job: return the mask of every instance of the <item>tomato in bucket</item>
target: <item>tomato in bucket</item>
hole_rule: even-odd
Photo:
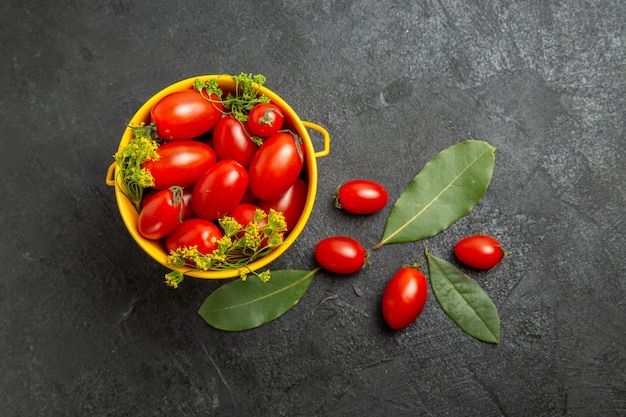
[[[135,242],[152,258],[165,267],[192,277],[207,279],[233,278],[265,267],[284,253],[302,232],[310,216],[316,198],[318,175],[316,158],[326,156],[329,152],[329,134],[324,128],[316,124],[303,121],[281,97],[258,82],[253,82],[254,97],[265,97],[270,106],[264,113],[275,118],[279,115],[281,119],[280,133],[288,132],[293,135],[296,155],[300,154],[303,166],[296,177],[297,183],[306,185],[305,198],[301,213],[293,225],[281,233],[282,243],[241,267],[232,268],[224,267],[206,270],[187,265],[178,267],[167,261],[171,253],[167,250],[164,239],[148,239],[139,232],[138,221],[142,207],[140,202],[131,200],[120,182],[120,163],[115,161],[108,169],[106,181],[108,185],[115,187],[116,202],[123,222]],[[241,89],[241,76],[219,75],[206,75],[185,79],[169,86],[158,92],[143,104],[132,118],[120,141],[117,154],[118,156],[136,136],[138,131],[132,128],[144,127],[148,129],[156,127],[156,135],[159,145],[179,142],[199,148],[194,142],[214,145],[212,136],[216,125],[231,115],[223,115],[230,104],[224,97],[237,97]],[[163,102],[173,95],[180,95],[179,99],[195,101],[194,93],[201,97],[202,89],[193,88],[201,85],[216,85],[223,93],[221,99],[213,95],[204,94],[203,101],[198,106],[209,104],[213,110],[200,110],[211,115],[207,120],[197,120],[185,129],[174,123],[168,126],[163,117]],[[280,201],[279,194],[289,192],[289,184],[280,184],[281,189],[275,185],[268,184],[272,192],[266,194],[258,183],[264,179],[257,171],[255,175],[255,193],[263,196],[268,195]],[[178,188],[185,188],[184,192],[178,191],[182,222],[184,210],[186,217],[193,207],[193,201],[189,202],[188,197],[194,195],[184,187]],[[239,178],[240,183],[233,186],[237,193],[241,193],[240,203],[245,204],[259,200],[248,190],[242,191],[243,180]],[[308,129],[316,130],[323,136],[324,150],[315,152]],[[241,173],[240,164],[231,161],[220,168],[224,176],[231,175],[228,170],[236,171],[240,177],[247,175],[246,166]],[[141,200],[158,191],[147,186]],[[225,205],[215,212],[222,214],[233,208]],[[217,157],[215,163],[205,170],[217,170],[214,166],[220,163]],[[282,168],[291,176],[290,165]],[[161,120],[162,130],[155,121]],[[219,237],[213,232],[214,240]],[[203,172],[206,177],[212,174]],[[160,108],[154,109],[158,103]],[[256,115],[256,119],[264,117]],[[170,109],[170,114],[176,114]],[[251,109],[242,109],[246,112]]]

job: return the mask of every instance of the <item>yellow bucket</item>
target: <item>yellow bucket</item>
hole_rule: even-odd
[[[302,121],[290,106],[279,96],[263,86],[258,86],[259,93],[265,95],[270,98],[272,103],[281,108],[285,117],[285,124],[303,139],[305,150],[304,178],[307,183],[308,189],[304,209],[296,224],[286,237],[284,243],[269,254],[246,266],[250,271],[256,271],[266,266],[276,259],[290,247],[305,227],[313,208],[317,190],[318,175],[316,158],[328,155],[330,146],[330,138],[328,133],[323,127],[310,122]],[[219,279],[236,277],[240,275],[238,269],[211,271],[207,271],[185,268],[175,268],[166,262],[168,254],[162,242],[144,238],[138,231],[137,222],[139,215],[134,205],[123,193],[115,181],[118,170],[117,163],[112,163],[107,172],[106,184],[115,187],[115,196],[122,219],[132,237],[145,252],[156,261],[167,268],[185,273],[185,275],[204,279]],[[171,93],[191,88],[197,79],[207,80],[217,78],[221,89],[225,91],[234,91],[235,83],[232,76],[220,75],[204,75],[183,80],[171,85],[157,93],[141,106],[129,122],[129,126],[137,126],[143,123],[150,124],[150,112],[153,106],[161,99]],[[307,129],[315,130],[322,135],[324,146],[323,150],[316,152],[312,143]],[[126,146],[132,138],[132,133],[131,129],[126,129],[121,139],[118,150]]]

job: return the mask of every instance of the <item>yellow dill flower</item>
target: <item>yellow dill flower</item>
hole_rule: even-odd
[[[217,220],[224,231],[224,236],[234,236],[239,232],[243,230],[243,226],[236,221],[233,217],[225,216]]]
[[[138,184],[140,187],[147,188],[154,186],[154,179],[150,171],[146,168],[142,168],[139,172],[136,179],[135,180]]]
[[[192,261],[196,262],[197,259],[201,257],[201,255],[196,246],[189,247],[180,247],[175,250],[170,251],[170,253],[167,258],[167,262],[172,265],[176,267],[181,267],[187,265],[187,261]]]
[[[202,257],[197,257],[194,261],[197,268],[205,271],[209,270],[212,266],[213,264],[213,260],[211,256],[200,256]]]
[[[116,180],[118,185],[122,191],[135,205],[138,211],[140,210],[140,204],[143,197],[144,189],[154,185],[154,180],[151,173],[146,169],[142,167],[143,163],[150,160],[158,160],[160,156],[157,151],[159,144],[153,139],[152,135],[156,128],[152,126],[145,126],[131,127],[134,136],[124,148],[113,156],[119,168]]]
[[[226,257],[224,254],[218,253],[214,253],[209,256],[212,260],[214,263],[218,264],[226,262]]]
[[[171,272],[165,275],[167,285],[173,288],[178,288],[179,284],[183,281],[184,277],[183,273],[182,273],[178,271],[171,271]]]
[[[285,218],[282,212],[274,210],[275,209],[270,209],[267,222],[272,231],[278,232],[282,232],[287,231],[287,227],[286,223]]]
[[[185,258],[192,259],[194,259],[200,256],[197,245],[193,245],[195,246],[187,246],[178,249],[181,251],[181,255]]]
[[[267,282],[270,280],[271,276],[271,274],[269,270],[267,270],[259,274],[258,275],[259,279],[263,282]]]
[[[245,231],[245,236],[244,234],[246,248],[249,248],[253,250],[257,249],[261,243],[261,239],[262,241],[259,225],[256,223],[251,222],[246,226]]]
[[[268,239],[267,243],[270,248],[275,248],[283,244],[284,242],[283,234],[279,233],[275,233],[277,234],[272,234]]]
[[[224,235],[217,242],[219,247],[215,250],[213,254],[218,253],[223,255],[233,244],[233,242],[230,236]]]
[[[247,274],[243,269],[239,269],[239,276],[242,281],[246,281],[247,279]]]
[[[160,155],[158,154],[157,150],[159,146],[158,146],[157,142],[147,137],[141,137],[138,142],[137,147],[138,154],[142,156],[147,160],[156,161],[160,159]]]
[[[184,265],[184,258],[181,254],[180,250],[174,250],[172,251],[171,251],[167,258],[167,263],[168,263],[176,267],[180,267]]]
[[[255,223],[259,223],[263,220],[267,218],[267,215],[265,211],[259,208],[258,207],[255,211],[254,216],[254,221]]]

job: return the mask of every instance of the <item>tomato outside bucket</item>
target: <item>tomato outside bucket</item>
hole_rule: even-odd
[[[330,144],[329,134],[323,127],[310,122],[302,121],[292,108],[277,94],[262,86],[258,86],[259,94],[263,94],[270,98],[271,102],[281,109],[285,117],[285,126],[300,136],[303,140],[305,151],[305,158],[302,176],[307,185],[307,193],[304,208],[296,224],[286,237],[283,244],[267,255],[251,263],[244,267],[244,272],[256,271],[268,265],[280,256],[292,245],[303,230],[309,218],[313,208],[316,196],[318,179],[317,163],[316,159],[328,155]],[[116,163],[112,163],[107,172],[106,184],[115,188],[115,195],[117,204],[122,220],[135,242],[151,257],[166,268],[182,272],[187,276],[204,279],[218,279],[231,278],[239,276],[239,269],[214,270],[208,271],[186,268],[176,268],[167,262],[168,253],[163,242],[144,238],[138,231],[137,222],[139,214],[135,206],[119,187],[116,180],[119,169]],[[204,75],[183,80],[169,86],[157,93],[142,105],[129,122],[129,126],[137,126],[150,123],[150,112],[152,108],[159,100],[168,95],[175,92],[192,88],[196,80],[208,80],[217,78],[220,88],[225,91],[235,91],[235,82],[231,76],[225,75]],[[315,130],[323,136],[324,148],[316,153],[307,129]],[[120,141],[118,151],[124,148],[130,141],[133,135],[131,129],[126,129]]]

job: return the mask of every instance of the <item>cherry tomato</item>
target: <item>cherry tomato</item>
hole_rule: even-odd
[[[264,141],[254,156],[248,169],[250,192],[260,199],[269,200],[277,198],[286,192],[292,185],[298,177],[304,164],[304,151],[302,141],[297,135],[282,132],[274,135]]]
[[[394,275],[387,285],[383,293],[382,300],[382,310],[384,318],[387,323],[392,329],[397,330],[403,329],[413,322],[419,315],[422,311],[427,300],[428,290],[427,282],[424,274],[420,271],[411,267],[403,267]]]
[[[182,196],[184,203],[182,219],[185,220],[195,217],[195,215],[191,207],[192,188],[184,188]],[[145,193],[142,202],[142,207],[146,205],[152,198],[158,194],[162,190],[151,189]]]
[[[342,185],[338,190],[336,194],[336,207],[355,214],[373,214],[383,209],[386,205],[388,201],[388,194],[386,189],[381,185],[373,181],[360,179],[350,181]]]
[[[361,244],[357,241],[351,238],[342,236],[333,236],[321,240],[316,246],[314,253],[316,259],[320,266],[329,271],[339,274],[351,274],[356,272],[363,268],[367,259],[367,253]]]
[[[184,221],[175,228],[166,238],[166,247],[168,251],[176,250],[177,248],[197,246],[198,251],[204,254],[211,254],[218,246],[218,240],[222,237],[222,233],[218,226],[208,220],[195,218]]]
[[[262,138],[267,138],[278,132],[282,128],[284,121],[284,116],[279,108],[275,105],[271,103],[261,103],[254,106],[249,113],[247,123],[248,128],[251,133]]]
[[[148,239],[159,239],[164,237],[170,233],[181,223],[184,210],[183,190],[179,187],[171,187],[173,188],[159,191],[146,201],[144,203],[138,218],[138,230],[141,235]]]
[[[211,95],[212,102],[208,100],[197,91],[189,89],[169,94],[156,103],[151,110],[151,121],[156,124],[157,134],[165,140],[183,140],[196,138],[212,129],[222,115],[223,107],[217,96]]]
[[[258,205],[260,208],[267,212],[271,209],[282,212],[285,218],[288,231],[293,229],[300,217],[305,206],[308,188],[301,178],[297,178],[293,185],[281,196],[272,200],[259,200]]]
[[[142,166],[150,171],[154,179],[154,188],[161,189],[166,189],[172,186],[188,187],[192,186],[200,175],[205,172],[208,168],[216,163],[216,153],[211,147],[204,143],[196,141],[185,140],[165,143],[158,148],[159,159],[155,161],[146,161]]]
[[[238,162],[231,160],[225,160],[217,163],[208,169],[197,181],[193,189],[191,201],[193,211],[199,217],[209,220],[215,220],[228,214],[238,205],[245,194],[248,184],[248,175],[246,171]]]
[[[213,145],[219,160],[231,159],[240,163],[246,170],[258,148],[257,144],[253,142],[245,130],[241,122],[231,115],[228,115],[219,120],[215,126],[213,132]]]
[[[485,235],[472,235],[461,240],[454,246],[454,253],[459,260],[465,264],[474,268],[484,270],[490,269],[498,265],[504,256],[504,252],[500,244],[495,238]]]

